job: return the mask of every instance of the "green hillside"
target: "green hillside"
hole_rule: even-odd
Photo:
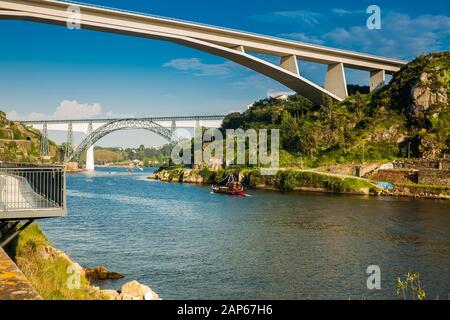
[[[19,122],[11,121],[6,118],[6,114],[0,111],[0,161],[9,162],[43,163],[50,163],[59,162],[60,156],[60,150],[58,146],[50,140],[49,143],[49,153],[48,157],[41,157],[40,152],[41,135],[39,131],[25,126]]]
[[[407,157],[409,151],[411,156],[429,159],[437,159],[450,152],[450,51],[419,57],[405,66],[396,74],[388,85],[374,93],[362,94],[358,92],[339,104],[325,98],[322,105],[316,105],[300,95],[291,95],[287,101],[282,101],[271,98],[255,102],[246,112],[228,114],[222,125],[222,129],[251,128],[279,128],[281,140],[281,161],[283,166],[294,166],[300,163],[313,167],[327,164],[356,163],[366,160],[384,160]]]

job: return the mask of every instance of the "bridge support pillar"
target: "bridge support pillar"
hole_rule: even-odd
[[[94,146],[90,146],[92,147],[88,148],[86,155],[86,170],[92,171],[95,170],[94,152]]]
[[[295,55],[288,55],[290,56],[285,56],[281,57],[280,62],[280,67],[282,67],[282,68],[298,75],[300,75],[299,69],[298,66],[297,59]]]
[[[171,126],[172,136],[172,141],[174,141],[176,136],[176,128],[177,130],[176,124],[176,120],[172,120]]]
[[[371,71],[370,76],[370,92],[372,92],[380,88],[380,87],[384,86],[385,82],[385,72],[384,70],[380,70],[378,71]]]
[[[66,147],[65,154],[65,160],[66,162],[72,152],[73,146],[73,129],[72,122],[69,122],[68,124],[67,139],[65,149]]]
[[[348,95],[346,79],[345,74],[344,67],[343,63],[339,63],[335,64],[329,64],[326,76],[325,85],[325,90],[329,91],[337,96],[342,99],[345,99]]]
[[[94,149],[94,145],[90,146],[92,147],[89,147],[86,153],[86,170],[90,171],[94,171],[95,169]],[[93,131],[93,125],[91,120],[88,124],[86,135],[87,134],[88,137]]]
[[[42,157],[44,157],[48,156],[49,151],[48,136],[47,124],[48,123],[44,122],[41,136],[40,153]]]

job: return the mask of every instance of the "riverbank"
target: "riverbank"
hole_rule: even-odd
[[[446,186],[439,186],[412,184],[402,184],[396,185],[390,190],[381,188],[376,181],[347,175],[329,173],[310,170],[288,169],[280,169],[276,175],[270,176],[261,175],[259,169],[244,169],[238,172],[232,169],[226,170],[211,171],[207,169],[198,170],[198,169],[175,168],[171,169],[162,169],[157,171],[147,178],[157,180],[169,182],[205,184],[212,184],[217,183],[223,179],[229,172],[239,176],[239,180],[242,181],[247,189],[255,189],[279,191],[284,192],[288,191],[321,192],[342,194],[371,195],[375,196],[379,195],[450,200],[450,187]]]
[[[364,292],[368,300],[397,299],[394,286],[396,278],[411,270],[421,272],[429,297],[446,297],[448,292],[448,275],[441,267],[449,264],[446,253],[450,247],[446,233],[450,228],[448,214],[450,202],[380,197],[336,195],[332,193],[294,192],[278,192],[259,190],[247,191],[251,196],[238,198],[212,194],[208,185],[199,185],[153,181],[147,179],[154,169],[134,173],[102,168],[89,175],[81,174],[68,176],[69,218],[41,220],[40,225],[55,247],[62,249],[84,267],[104,266],[125,275],[124,279],[103,281],[101,287],[119,290],[124,282],[134,279],[151,287],[166,300],[187,299],[311,299],[361,299],[361,274],[367,267],[366,261],[373,261],[373,251],[386,270],[382,290]],[[316,272],[319,265],[322,272]]]
[[[18,235],[5,249],[5,251],[23,273],[36,291],[46,300],[158,300],[159,296],[150,288],[135,281],[131,281],[124,284],[120,291],[112,290],[103,290],[91,283],[88,279],[87,271],[91,269],[84,268],[74,261],[62,251],[53,247],[44,234],[37,223],[34,223]]]
[[[309,170],[302,170],[280,169],[276,175],[265,176],[261,174],[259,169],[244,169],[238,172],[232,169],[228,170],[211,171],[207,169],[198,170],[196,169],[174,168],[176,169],[162,169],[149,176],[150,179],[154,179],[169,182],[195,183],[202,184],[214,184],[220,181],[230,173],[236,174],[247,189],[275,190],[284,192],[289,191],[325,192],[367,195],[372,194],[376,195],[382,193],[382,188],[366,179],[329,173],[325,173]]]

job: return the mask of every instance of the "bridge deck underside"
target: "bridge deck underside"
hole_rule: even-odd
[[[114,10],[85,5],[79,5],[82,14],[80,22],[82,28],[100,31],[162,40],[176,43],[226,58],[267,76],[310,99],[317,104],[322,104],[324,94],[339,101],[346,97],[326,89],[300,76],[297,68],[288,68],[265,61],[247,53],[246,51],[274,55],[280,57],[286,61],[285,57],[294,57],[293,63],[296,63],[296,58],[332,65],[339,64],[346,67],[351,67],[365,70],[375,73],[381,71],[389,73],[396,72],[405,63],[401,61],[341,50],[311,45],[269,37],[192,23],[183,22]],[[20,19],[66,26],[71,16],[71,12],[67,10],[72,4],[59,1],[49,1],[35,0],[31,1],[17,0],[0,0],[0,18],[7,19]]]

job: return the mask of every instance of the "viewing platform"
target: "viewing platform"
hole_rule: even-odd
[[[20,220],[46,218],[63,216],[67,215],[66,200],[65,175],[64,165],[44,165],[26,164],[0,163],[0,221],[11,220]]]

